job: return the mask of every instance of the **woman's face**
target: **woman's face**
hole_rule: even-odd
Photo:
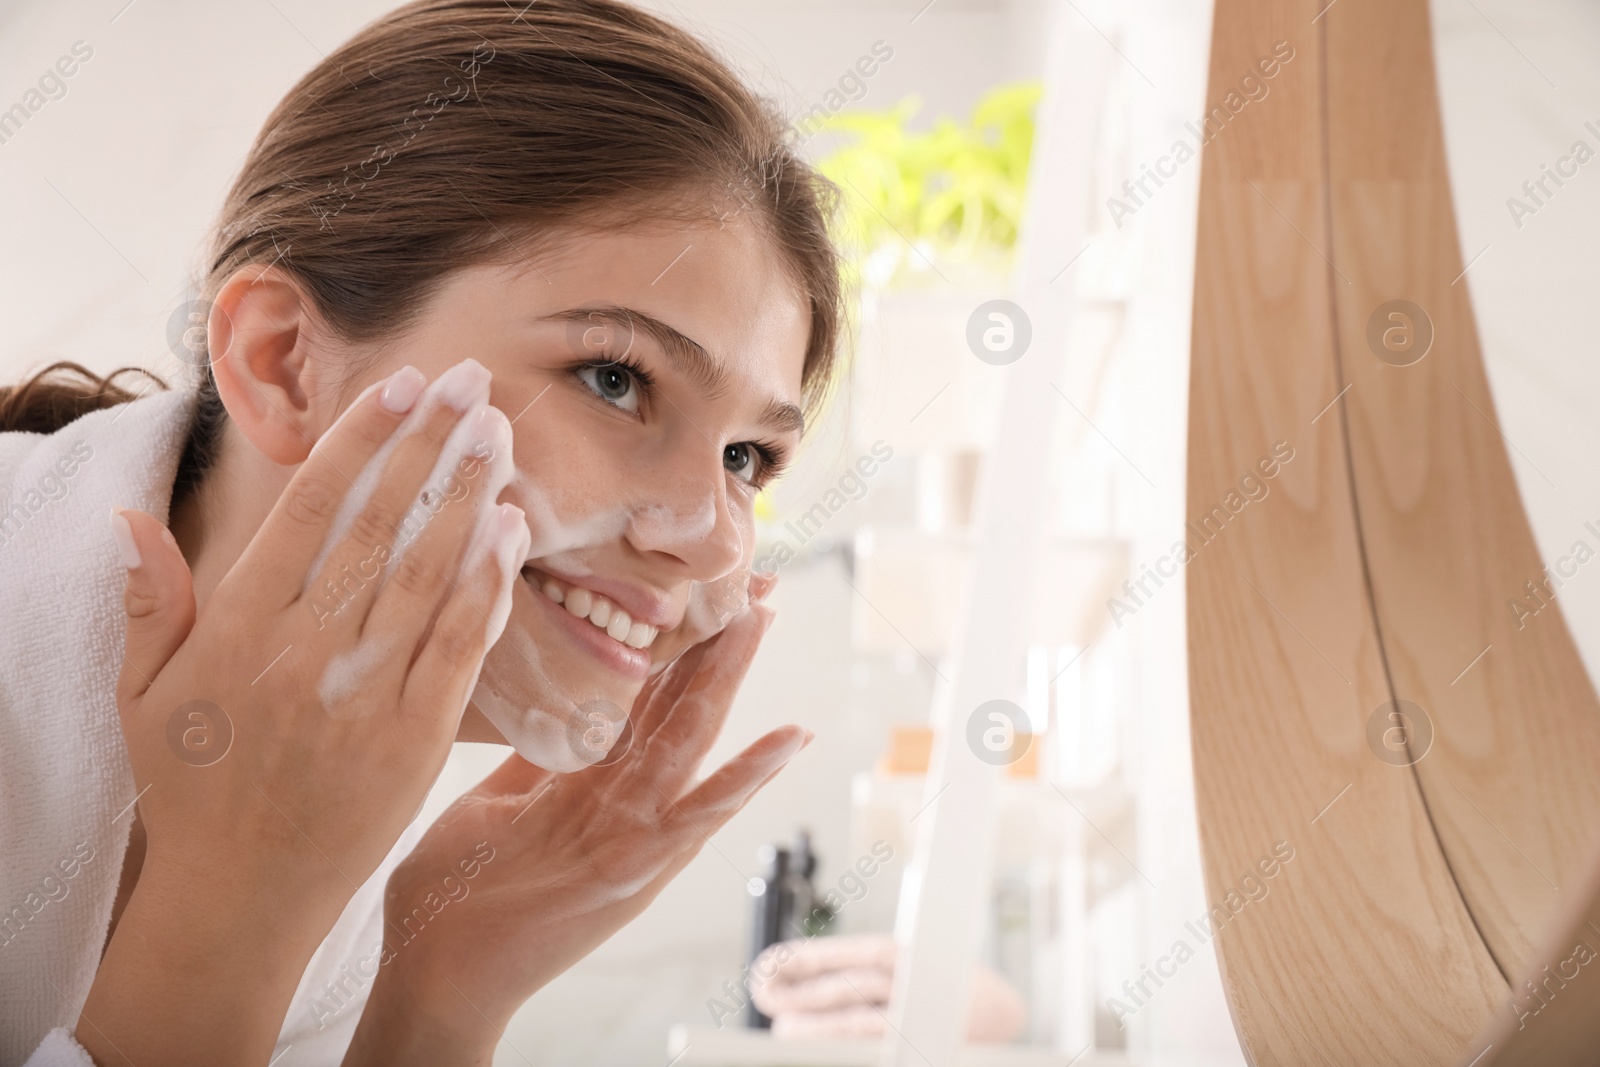
[[[553,770],[573,770],[620,756],[628,739],[624,718],[646,679],[690,645],[709,636],[744,605],[753,549],[753,500],[799,445],[802,369],[809,331],[809,306],[766,237],[738,217],[720,224],[656,222],[622,231],[567,236],[509,264],[464,269],[431,301],[427,315],[369,369],[368,381],[411,363],[431,378],[470,355],[492,371],[491,401],[512,420],[516,477],[500,498],[525,510],[533,541],[505,632],[488,656],[461,736],[484,738],[480,713],[525,757]]]

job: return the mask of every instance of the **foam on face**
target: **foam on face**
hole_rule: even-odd
[[[571,773],[604,761],[621,732],[627,712],[602,699],[581,700],[563,691],[542,671],[540,652],[529,634],[511,629],[488,651],[471,699],[524,760],[556,773]]]
[[[541,652],[529,634],[513,629],[503,634],[487,655],[471,699],[523,759],[558,774],[578,771],[604,761],[627,722],[627,711],[596,695],[564,692],[543,668]],[[568,575],[591,574],[581,558],[584,549],[618,540],[629,525],[630,513],[625,507],[597,508],[576,518],[559,516],[548,495],[519,471],[513,476],[517,500],[527,516],[531,534],[525,559],[549,561]]]
[[[575,519],[558,516],[549,498],[532,480],[518,470],[512,480],[532,530],[528,559],[555,560],[567,574],[586,574],[590,571],[576,557],[578,551],[619,539],[629,526],[631,515],[627,507],[599,508]]]
[[[675,646],[670,654],[660,657],[651,666],[651,677],[656,676],[687,649],[716,635],[749,605],[754,548],[753,520],[729,500],[728,513],[740,533],[741,557],[734,570],[713,582],[692,582],[683,620],[676,632]]]
[[[586,561],[592,549],[618,541],[631,529],[681,544],[702,541],[716,529],[715,499],[708,493],[703,506],[683,515],[655,500],[600,506],[591,500],[580,514],[559,514],[549,495],[512,465],[509,432],[503,419],[496,422],[489,456],[474,447],[474,418],[470,415],[458,421],[417,499],[403,520],[378,579],[380,583],[439,511],[466,495],[464,465],[483,464],[471,498],[481,534],[486,517],[503,490],[513,483],[529,529],[525,561],[540,560],[569,576],[593,573]],[[540,651],[527,633],[503,630],[510,595],[490,613],[489,630],[494,640],[473,687],[471,699],[524,759],[554,772],[573,772],[605,761],[627,725],[627,711],[597,694],[563,692],[542,667]],[[402,439],[419,429],[439,402],[459,408],[488,403],[489,373],[470,358],[442,373],[355,477],[308,572],[304,592],[308,592],[336,546],[342,543],[378,485],[387,462]],[[730,500],[727,511],[740,532],[741,559],[733,571],[714,582],[693,582],[682,624],[658,637],[650,673],[656,675],[690,647],[715,635],[748,604],[753,535],[750,518]],[[393,651],[368,644],[333,657],[320,681],[319,694],[330,716],[358,716],[359,699]],[[340,594],[333,580],[324,578],[329,593]]]
[[[562,772],[581,769],[570,749],[567,721],[574,708],[561,709],[561,701],[554,702],[531,696],[530,691],[542,688],[525,677],[507,679],[508,672],[503,669],[480,674],[472,700],[525,760],[549,770]],[[520,643],[531,649],[532,643],[521,634],[513,633],[505,636],[499,644]],[[489,663],[487,656],[485,667],[498,665]],[[530,673],[538,669],[530,665]]]
[[[473,698],[481,711],[525,760],[555,772],[572,772],[604,761],[626,726],[627,711],[593,695],[562,692],[543,668],[539,650],[526,632],[510,631],[489,652]],[[685,516],[653,500],[629,505],[596,506],[577,516],[559,514],[549,495],[520,471],[512,481],[532,528],[528,557],[574,578],[590,574],[590,550],[622,538],[630,529],[681,544],[709,538],[716,528],[715,505],[708,496],[707,506]],[[650,677],[659,674],[689,648],[717,634],[747,606],[754,542],[752,520],[730,500],[727,509],[740,534],[741,558],[733,571],[714,582],[693,582],[682,623],[658,637]]]

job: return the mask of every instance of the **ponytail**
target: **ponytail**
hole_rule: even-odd
[[[88,413],[133,400],[154,388],[167,389],[167,384],[153,373],[138,367],[123,367],[103,377],[75,362],[60,361],[45,368],[19,384],[0,387],[0,432],[18,431],[45,434],[52,433]],[[149,380],[133,388],[118,384],[117,379],[130,374]]]

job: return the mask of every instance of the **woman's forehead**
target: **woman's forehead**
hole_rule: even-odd
[[[659,220],[599,232],[577,231],[551,236],[520,256],[465,273],[445,299],[471,319],[488,315],[500,320],[572,319],[600,312],[626,324],[622,330],[660,344],[669,332],[688,342],[682,350],[702,352],[727,385],[760,389],[782,402],[798,404],[811,319],[809,299],[791,278],[777,249],[752,224],[736,217],[721,223]]]

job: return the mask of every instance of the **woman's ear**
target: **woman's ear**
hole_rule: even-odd
[[[296,465],[304,460],[329,419],[336,398],[327,390],[327,359],[313,350],[325,336],[309,296],[289,274],[271,267],[248,266],[237,271],[222,285],[212,305],[207,332],[213,374],[219,394],[233,423],[258,450],[280,465]]]

